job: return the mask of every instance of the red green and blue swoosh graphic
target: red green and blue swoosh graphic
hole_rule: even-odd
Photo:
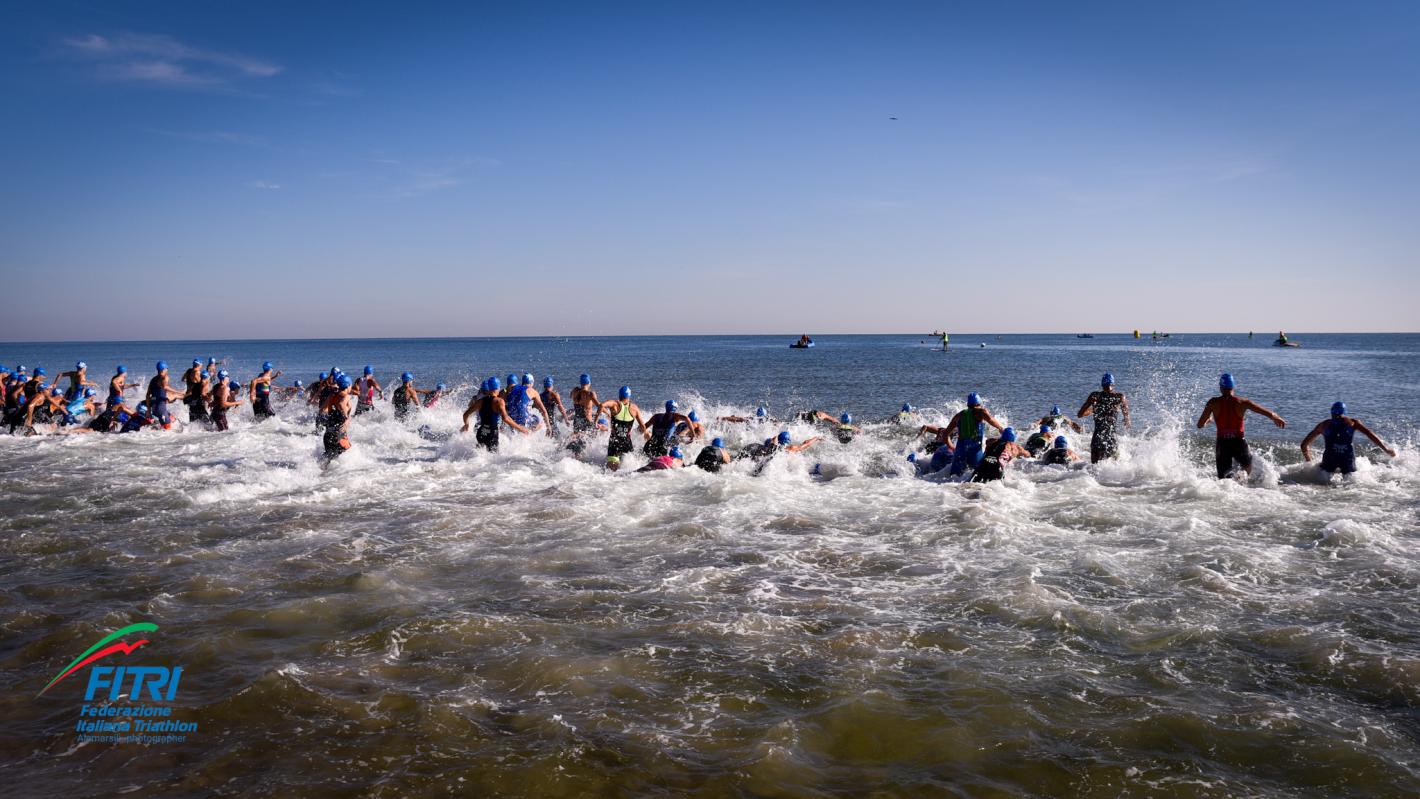
[[[140,622],[126,626],[107,635],[95,643],[57,674],[40,692],[37,696],[42,695],[52,687],[76,671],[116,652],[122,651],[126,655],[149,643],[148,639],[141,639],[131,643],[116,640],[137,632],[153,632],[159,629],[157,625],[149,622]]]

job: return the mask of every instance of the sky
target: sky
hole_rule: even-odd
[[[0,299],[0,341],[754,333],[1222,331],[1416,331],[1420,283],[1420,3],[1127,2],[275,3],[60,2],[12,4],[0,29]]]

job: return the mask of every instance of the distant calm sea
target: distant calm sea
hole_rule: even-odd
[[[355,422],[349,454],[324,471],[309,408],[283,403],[280,419],[257,426],[243,408],[226,435],[199,430],[0,439],[0,759],[11,795],[536,796],[1413,796],[1420,792],[1420,450],[1420,335],[1292,334],[1302,348],[1278,349],[1261,333],[1144,338],[957,334],[945,353],[927,336],[820,336],[814,350],[790,350],[788,336],[0,344],[0,363],[63,370],[82,358],[101,381],[121,362],[143,377],[161,357],[178,373],[196,357],[217,356],[242,381],[265,359],[278,363],[282,385],[335,366],[355,374],[368,363],[388,385],[409,369],[423,388],[445,381],[457,396],[409,423],[394,422],[387,405]],[[648,410],[671,398],[709,418],[766,407],[777,417],[815,408],[869,422],[859,439],[777,458],[760,478],[740,464],[723,473],[606,474],[596,443],[580,462],[549,439],[509,437],[495,456],[452,433],[472,385],[511,372],[553,375],[566,395],[584,371],[604,397],[626,383]],[[909,401],[927,422],[945,422],[971,390],[1022,431],[1057,402],[1071,415],[1107,370],[1130,397],[1136,420],[1120,461],[1071,471],[1026,466],[984,489],[915,478],[905,463],[913,429],[879,422]],[[150,644],[108,664],[184,666],[175,715],[201,728],[176,745],[76,742],[85,674],[35,698],[48,679],[106,633],[140,620],[160,625]],[[1213,480],[1210,434],[1192,426],[1223,370],[1236,374],[1241,392],[1287,417],[1287,430],[1250,418],[1259,463],[1250,482]],[[1402,452],[1391,460],[1366,445],[1357,475],[1330,481],[1301,462],[1296,444],[1338,398]],[[737,448],[782,428],[710,424]]]

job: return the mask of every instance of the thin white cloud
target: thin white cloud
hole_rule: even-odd
[[[247,184],[248,187],[261,190],[277,190],[281,189],[281,185],[263,180],[256,180]]]
[[[91,34],[62,40],[67,55],[93,62],[96,76],[102,80],[177,88],[210,88],[247,78],[268,78],[282,73],[282,67],[271,62],[238,54],[194,47],[164,35],[126,33],[106,36]]]
[[[389,190],[388,195],[401,199],[416,197],[437,191],[462,185],[471,179],[471,173],[477,169],[495,167],[501,163],[496,159],[480,157],[459,159],[430,167],[411,170]]]

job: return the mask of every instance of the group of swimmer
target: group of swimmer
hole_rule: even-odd
[[[355,378],[334,367],[308,385],[297,379],[288,387],[274,386],[281,373],[269,360],[243,385],[235,380],[216,358],[197,359],[181,374],[182,390],[170,385],[167,363],[159,360],[142,398],[131,407],[124,394],[137,389],[122,364],[108,380],[106,400],[97,402],[100,385],[88,379],[87,365],[82,361],[48,381],[45,368],[0,368],[0,393],[9,430],[35,434],[45,426],[64,432],[132,432],[153,426],[170,429],[174,423],[168,404],[180,400],[188,408],[188,422],[227,431],[229,412],[248,401],[239,397],[245,387],[256,422],[273,417],[272,396],[302,399],[315,408],[316,425],[323,433],[324,459],[329,462],[351,447],[347,433],[353,419],[372,410],[387,394],[369,365]],[[580,456],[594,435],[608,433],[606,469],[620,470],[623,457],[634,451],[633,430],[641,437],[641,452],[650,460],[637,471],[667,470],[692,465],[713,473],[735,460],[753,459],[757,473],[779,452],[802,452],[824,440],[818,435],[796,443],[787,429],[732,454],[721,436],[709,436],[698,412],[682,413],[675,399],[666,401],[663,411],[645,417],[628,386],[621,386],[615,399],[601,399],[584,372],[565,403],[549,375],[538,392],[534,375],[509,373],[505,382],[496,377],[486,379],[464,409],[461,433],[473,431],[478,445],[496,452],[502,427],[566,440],[566,449]],[[916,450],[907,456],[919,475],[939,474],[980,483],[1003,479],[1012,461],[1032,459],[1048,465],[1067,466],[1080,459],[1064,433],[1084,429],[1055,405],[1022,444],[1014,428],[1000,424],[974,391],[946,425],[920,425],[916,438],[929,437],[919,458]],[[1243,430],[1246,413],[1257,413],[1283,428],[1287,423],[1274,412],[1237,394],[1235,377],[1225,372],[1219,379],[1219,395],[1207,400],[1196,427],[1202,429],[1212,420],[1216,430],[1216,468],[1219,479],[1251,472],[1252,458]],[[1320,437],[1325,442],[1319,467],[1330,474],[1355,472],[1354,435],[1359,432],[1392,457],[1397,453],[1338,401],[1299,445],[1305,461],[1312,461],[1311,445]],[[1077,418],[1093,417],[1090,463],[1118,457],[1120,424],[1130,427],[1129,401],[1108,372],[1076,413]],[[448,390],[442,382],[432,389],[417,389],[413,374],[405,371],[388,398],[396,420],[405,420],[419,408],[436,406]],[[826,427],[840,443],[849,443],[860,430],[848,412],[837,416],[811,409],[789,420]],[[752,417],[724,416],[715,420],[722,424],[780,425],[763,406]],[[884,422],[905,426],[914,424],[915,409],[908,403]],[[687,460],[682,445],[703,444],[693,460]]]

